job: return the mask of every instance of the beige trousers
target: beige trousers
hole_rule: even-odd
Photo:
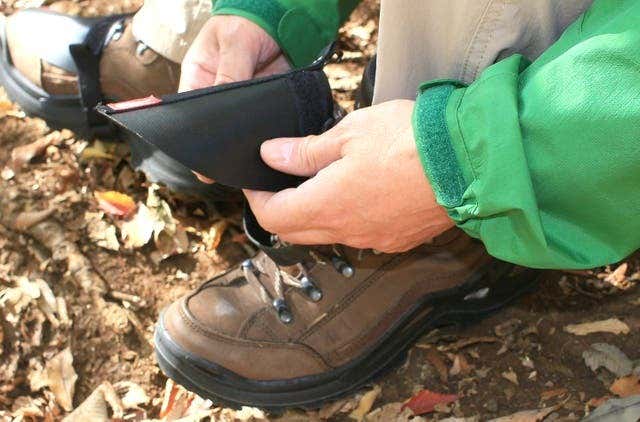
[[[134,36],[159,54],[177,63],[181,63],[189,47],[204,24],[211,15],[212,5],[212,0],[145,0],[143,6],[134,16],[132,27]]]
[[[374,103],[400,98],[413,99],[421,82],[439,78],[457,79],[468,83],[474,80],[482,70],[496,61],[516,53],[522,54],[533,60],[558,38],[567,26],[589,7],[593,0],[382,0]],[[147,0],[134,18],[133,27],[134,35],[158,53],[176,62],[181,62],[189,46],[206,20],[210,17],[211,0]]]

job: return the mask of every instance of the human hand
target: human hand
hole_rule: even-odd
[[[247,19],[239,16],[226,15],[212,16],[205,24],[189,49],[182,63],[179,90],[181,92],[221,84],[241,81],[283,72],[290,68],[288,63],[275,40],[259,26]]]
[[[222,84],[236,82],[279,73],[287,71],[290,67],[275,40],[259,26],[247,19],[242,17],[229,15],[212,16],[205,24],[189,49],[182,63],[179,92],[182,92]],[[197,178],[204,183],[214,183],[213,180],[194,172]]]
[[[338,243],[358,248],[370,248],[389,253],[409,250],[433,238],[455,225],[444,209],[437,203],[429,182],[424,173],[415,144],[412,125],[413,101],[398,100],[359,110],[348,115],[336,126],[322,135],[302,138],[284,138],[265,142],[260,149],[264,161],[276,170],[311,178],[296,188],[275,193],[245,190],[249,203],[261,226],[272,233],[276,233],[284,241],[296,244],[327,244]]]

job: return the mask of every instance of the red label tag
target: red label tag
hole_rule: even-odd
[[[110,103],[106,105],[114,111],[126,111],[135,109],[148,107],[162,103],[162,100],[152,95],[145,98],[136,99],[115,103]]]

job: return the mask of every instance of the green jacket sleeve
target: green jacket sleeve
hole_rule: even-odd
[[[533,63],[515,55],[488,68],[477,81],[468,87],[449,81],[435,81],[424,84],[418,97],[414,114],[414,128],[421,159],[439,202],[460,227],[472,236],[481,239],[493,256],[522,265],[540,268],[588,268],[616,262],[640,247],[640,24],[640,0],[596,0],[592,7],[564,33],[560,40]]]
[[[259,25],[275,39],[291,63],[297,68],[308,64],[318,57],[321,51],[334,40],[341,24],[347,19],[351,12],[358,4],[360,0],[214,0],[213,15],[236,15],[245,17]]]

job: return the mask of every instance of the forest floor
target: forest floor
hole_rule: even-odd
[[[481,421],[516,414],[506,421],[578,420],[612,398],[640,395],[640,258],[634,255],[627,262],[586,272],[542,272],[540,289],[475,325],[426,333],[409,352],[404,363],[357,394],[313,412],[291,410],[283,415],[270,415],[258,409],[246,408],[239,411],[221,408],[172,384],[159,370],[153,352],[153,330],[160,310],[172,301],[247,256],[249,247],[239,224],[240,206],[232,204],[207,204],[177,195],[150,183],[129,167],[127,144],[84,140],[67,130],[53,131],[40,119],[28,117],[1,92],[0,105],[0,420],[58,420],[70,414],[69,420],[264,420],[409,420]],[[378,2],[364,1],[340,32],[340,47],[344,52],[342,61],[326,67],[337,99],[349,111],[365,65],[376,51]],[[0,2],[0,11],[8,14],[19,8],[45,4],[65,13],[96,15],[135,11],[142,0],[118,0],[48,1],[10,0]],[[100,194],[111,190],[128,195],[140,209],[146,204],[150,221],[130,221],[114,215],[105,205],[114,199]],[[136,224],[158,224],[157,238],[136,239]],[[416,417],[401,405],[414,395],[423,402],[422,416]]]

